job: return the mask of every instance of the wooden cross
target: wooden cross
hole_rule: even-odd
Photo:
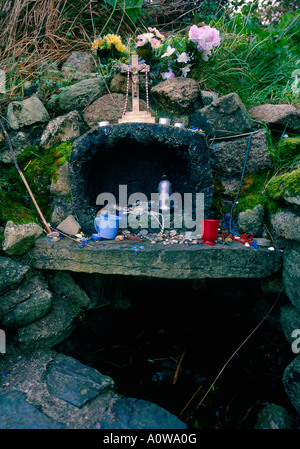
[[[131,65],[128,66],[123,64],[121,66],[121,71],[122,73],[126,72],[128,74],[127,83],[127,94],[128,96],[129,82],[129,76],[131,72],[132,86],[132,112],[126,112],[127,102],[127,97],[126,100],[124,111],[122,118],[118,121],[119,123],[130,122],[150,122],[155,123],[155,117],[151,116],[150,112],[146,111],[140,111],[139,106],[139,74],[142,70],[146,70],[146,77],[151,68],[145,64],[139,64],[138,55],[132,55],[131,61]],[[147,110],[149,106],[148,101],[148,86],[146,82],[147,108]]]

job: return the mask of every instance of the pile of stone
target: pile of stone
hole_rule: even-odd
[[[119,399],[112,391],[112,379],[100,379],[101,375],[55,352],[52,348],[71,334],[75,327],[75,319],[82,308],[90,306],[90,298],[73,279],[69,273],[57,273],[50,284],[44,273],[33,269],[27,264],[17,259],[26,255],[36,240],[43,235],[43,229],[35,224],[17,225],[8,220],[5,227],[2,249],[5,256],[0,256],[0,314],[1,326],[13,333],[16,346],[8,347],[8,354],[0,359],[1,377],[4,393],[0,394],[0,428],[59,428],[63,427],[124,428],[137,428],[140,424],[140,405],[144,405],[149,412],[143,423],[144,427],[155,428],[163,423],[168,428],[185,428],[182,422],[153,404],[146,404],[129,398]],[[150,102],[152,115],[169,118],[172,126],[179,122],[195,131],[205,132],[211,153],[214,171],[225,187],[225,192],[236,187],[241,177],[249,136],[253,135],[245,173],[272,168],[265,129],[258,123],[297,134],[300,130],[300,110],[290,105],[263,105],[247,110],[236,92],[221,97],[217,93],[203,91],[193,79],[177,78],[155,84],[152,79]],[[89,54],[74,52],[59,71],[47,68],[36,86],[28,86],[23,100],[13,101],[7,107],[6,116],[11,140],[17,156],[31,144],[46,150],[62,142],[72,142],[103,120],[116,124],[122,114],[125,101],[126,77],[118,73],[109,82],[110,93],[107,93],[106,81],[96,73],[95,63]],[[291,303],[281,309],[281,324],[288,343],[293,344],[292,331],[300,328],[300,234],[299,199],[287,193],[285,209],[269,217],[272,242],[284,250],[283,261],[282,286]],[[72,214],[72,205],[69,200],[70,188],[67,163],[59,169],[59,181],[49,187],[54,200],[51,224],[71,236],[80,233],[80,225]],[[300,356],[297,352],[293,361],[286,369],[283,378],[284,388],[296,411],[300,414],[300,389],[298,379],[300,375]],[[256,237],[263,237],[264,209],[260,205],[239,215],[239,232],[251,232]],[[153,244],[159,242],[166,244],[195,243],[200,241],[172,231],[167,235],[141,234]],[[274,428],[274,413],[280,413],[282,427],[291,425],[281,407],[269,406],[261,413],[259,427]],[[45,78],[54,84],[65,77],[73,83],[46,102],[43,97],[42,84]],[[0,162],[4,164],[13,163],[5,137],[0,132]],[[63,373],[66,383],[56,384],[58,372]],[[61,239],[57,233],[47,238]],[[69,382],[71,378],[74,382],[71,389]],[[141,109],[147,106],[141,101]],[[93,383],[93,389],[86,388]]]

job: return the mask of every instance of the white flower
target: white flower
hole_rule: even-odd
[[[190,66],[188,66],[190,65],[186,66],[181,69],[182,71],[182,76],[187,77],[187,74],[190,70]]]
[[[179,56],[178,54],[177,62],[181,62],[186,63],[190,61],[190,59],[189,55],[185,52],[181,53]]]
[[[170,44],[167,48],[166,52],[161,56],[162,58],[165,57],[171,56],[175,51],[176,49],[171,47]]]
[[[202,59],[207,62],[209,58],[210,54],[211,56],[211,51],[209,50],[205,51],[203,51],[201,55]]]

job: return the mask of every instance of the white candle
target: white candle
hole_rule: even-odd
[[[160,118],[159,120],[159,124],[171,125],[170,124],[171,120],[167,118]]]
[[[159,183],[159,209],[163,212],[169,211],[170,209],[170,202],[171,186],[170,182],[166,180],[164,180]]]

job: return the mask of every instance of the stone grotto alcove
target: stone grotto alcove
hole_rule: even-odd
[[[142,123],[126,124],[110,125],[104,127],[94,128],[75,141],[72,148],[69,166],[73,207],[76,217],[84,232],[90,233],[94,231],[93,220],[100,207],[95,205],[98,195],[107,192],[113,194],[118,203],[120,185],[126,185],[128,197],[132,194],[138,192],[144,194],[150,201],[152,193],[158,193],[158,185],[164,175],[171,182],[172,191],[180,194],[200,192],[204,193],[204,209],[208,213],[213,193],[212,176],[205,134],[189,130],[156,124]]]

